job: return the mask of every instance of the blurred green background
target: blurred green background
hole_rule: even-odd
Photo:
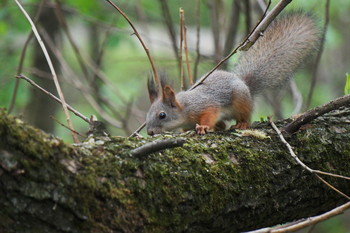
[[[108,130],[113,135],[127,136],[144,122],[146,113],[150,105],[146,87],[147,77],[151,71],[151,66],[144,51],[129,25],[106,1],[67,0],[63,1],[22,0],[21,3],[36,23],[53,60],[67,102],[87,117],[94,115],[100,120],[105,122]],[[245,0],[204,0],[200,1],[172,0],[115,0],[114,2],[124,11],[135,25],[148,48],[158,70],[165,72],[179,91],[179,64],[175,47],[179,48],[179,7],[185,11],[189,55],[192,75],[195,68],[198,21],[200,25],[199,61],[196,79],[206,73],[233,48],[237,46],[258,21],[262,13],[261,4],[265,1]],[[13,96],[17,73],[23,74],[48,90],[57,95],[45,60],[35,38],[31,39],[25,52],[23,67],[19,72],[18,69],[25,43],[31,31],[30,25],[13,0],[1,0],[0,5],[0,107],[7,109],[27,122],[64,139],[67,143],[72,141],[69,131],[57,123],[51,116],[66,124],[65,118],[61,106],[45,95],[41,94],[24,80],[20,80],[15,100]],[[346,72],[350,72],[350,29],[350,1],[346,0],[331,1],[329,12],[329,20],[323,54],[316,74],[317,80],[310,104],[307,103],[315,59],[311,59],[295,76],[295,81],[303,101],[298,113],[343,95]],[[286,88],[278,93],[258,98],[255,105],[254,122],[269,115],[274,115],[278,118],[285,118],[295,114],[295,103],[290,91]],[[322,30],[325,20],[326,0],[294,0],[283,12],[301,10],[314,14]],[[317,225],[312,232],[350,232],[350,226],[345,215]],[[88,130],[88,124],[71,113],[75,130],[85,134]],[[237,58],[237,53],[222,68],[230,69]],[[169,33],[171,29],[174,33],[175,44]],[[229,34],[229,29],[233,29],[233,35]],[[279,1],[273,0],[272,7]],[[185,68],[185,77],[189,76]]]

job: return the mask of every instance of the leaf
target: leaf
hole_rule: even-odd
[[[346,95],[350,94],[350,74],[348,73],[346,73],[346,82],[344,90],[345,95]]]

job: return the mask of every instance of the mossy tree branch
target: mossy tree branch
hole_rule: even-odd
[[[154,139],[99,137],[75,146],[69,145],[26,124],[0,110],[0,232],[237,232],[255,229],[319,214],[346,202],[346,199],[320,182],[315,176],[306,171],[291,158],[287,150],[267,123],[261,123],[257,127],[272,138],[261,139],[250,136],[239,136],[231,131],[200,136],[189,133],[180,136],[187,139],[183,146],[165,150],[142,157],[133,157],[130,151]],[[286,138],[293,147],[299,158],[311,168],[349,176],[350,158],[350,124],[350,109],[330,113],[312,122],[309,126]],[[323,177],[346,194],[350,194],[350,182],[332,177]],[[168,134],[158,139],[170,139]]]

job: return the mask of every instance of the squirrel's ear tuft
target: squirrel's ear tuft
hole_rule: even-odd
[[[169,105],[174,108],[178,107],[179,109],[180,105],[177,101],[175,95],[175,93],[171,86],[167,85],[162,88],[162,98],[163,102]]]
[[[159,92],[158,89],[157,85],[156,85],[152,76],[153,75],[149,75],[148,78],[148,80],[147,84],[149,96],[149,97],[152,104],[158,97],[159,96],[158,93]]]

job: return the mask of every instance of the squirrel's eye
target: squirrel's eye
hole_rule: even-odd
[[[166,113],[164,112],[160,112],[159,115],[159,119],[163,119],[166,118]]]

